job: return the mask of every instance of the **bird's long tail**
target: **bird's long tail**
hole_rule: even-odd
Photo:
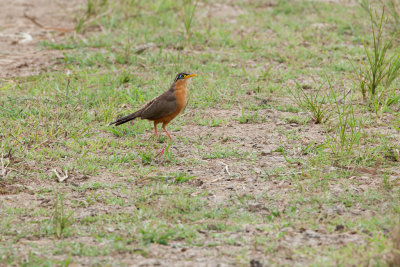
[[[138,117],[139,117],[138,113],[136,112],[134,113],[133,113],[124,117],[120,118],[115,121],[110,123],[110,125],[116,124],[115,125],[117,126],[125,123],[129,121],[133,120]]]

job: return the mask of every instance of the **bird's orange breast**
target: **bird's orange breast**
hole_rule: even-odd
[[[186,104],[187,83],[187,81],[185,80],[181,80],[183,81],[178,80],[175,85],[175,91],[174,91],[177,103],[177,109],[171,114],[155,121],[156,123],[160,123],[167,124],[173,119],[185,108]]]

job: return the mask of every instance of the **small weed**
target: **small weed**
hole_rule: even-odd
[[[395,0],[388,0],[387,3],[388,8],[390,12],[392,19],[393,17],[395,27],[394,31],[398,31],[399,30],[398,28],[400,24],[400,9],[398,5],[399,5],[397,1]]]
[[[152,153],[148,151],[144,151],[139,154],[139,155],[141,158],[142,162],[144,165],[148,165],[152,163],[153,161],[154,156],[153,153]]]
[[[296,115],[291,115],[293,116],[287,116],[283,118],[283,122],[284,121],[287,123],[293,123],[301,125],[305,125],[309,122],[309,118],[304,118],[300,116]]]
[[[389,191],[395,186],[390,182],[389,177],[390,179],[390,173],[384,173],[382,177],[383,179],[383,187],[386,188],[384,189]]]
[[[195,13],[198,2],[198,0],[181,0],[183,1],[182,6],[183,7],[182,11],[183,15],[182,18],[185,29],[185,34],[186,44],[188,44],[191,36],[191,31],[193,20],[195,16]]]
[[[359,119],[355,117],[354,110],[353,102],[352,101],[353,95],[351,95],[350,99],[348,104],[341,104],[331,86],[332,93],[332,97],[336,105],[336,109],[337,121],[336,125],[333,130],[333,134],[326,133],[326,144],[330,149],[332,153],[336,154],[345,153],[345,154],[352,153],[355,146],[360,144],[361,138],[363,134],[363,123],[361,118]],[[347,94],[344,91],[343,98],[343,103],[346,103]]]
[[[313,140],[311,143],[306,146],[301,147],[301,152],[302,150],[303,155],[310,155],[318,153],[322,148],[322,146],[321,145],[317,145]]]
[[[365,39],[363,39],[363,46],[366,57],[366,61],[362,61],[362,66],[358,72],[358,76],[359,88],[365,101],[369,95],[370,102],[373,106],[376,113],[377,113],[384,100],[385,95],[394,90],[392,87],[393,82],[400,76],[400,51],[391,51],[395,34],[388,38],[385,32],[385,28],[387,21],[384,8],[382,8],[382,12],[380,16],[375,12],[372,11],[368,5],[364,3],[364,7],[368,9],[370,20],[372,35],[372,40],[373,46],[371,52]]]
[[[266,216],[266,219],[271,222],[274,221],[275,218],[279,218],[281,215],[280,211],[276,210],[271,210],[269,215]]]
[[[272,77],[273,76],[271,72],[272,66],[268,66],[266,70],[262,71],[261,75],[257,78],[256,84],[257,84],[255,89],[254,92],[258,93],[262,93],[268,89],[270,93],[273,93],[276,89],[273,84],[270,84]]]
[[[393,162],[400,162],[400,146],[390,145],[384,145],[383,148],[383,153],[385,158]]]
[[[242,108],[241,115],[239,118],[234,118],[241,124],[250,123],[265,122],[265,118],[263,118],[259,116],[257,110],[255,113],[251,114],[245,114],[245,112]]]
[[[195,176],[188,174],[184,172],[178,172],[174,173],[170,173],[164,176],[157,177],[164,181],[166,181],[170,183],[183,183],[195,178]]]
[[[211,120],[209,118],[199,119],[197,121],[198,124],[202,126],[216,127],[220,127],[222,125],[226,123],[226,120],[222,118],[212,117]]]
[[[400,131],[400,113],[395,113],[396,119],[395,121],[394,119],[394,123],[393,127],[397,130]]]
[[[398,0],[381,0],[380,3],[382,6],[382,8],[389,11],[389,16],[385,19],[387,20],[387,24],[390,28],[391,33],[398,33],[399,31],[400,15],[400,11],[399,4]],[[362,0],[360,3],[361,7],[368,13],[369,17],[373,16],[374,18],[372,22],[373,22],[375,26],[379,24],[375,15],[375,18],[372,9],[370,0]]]
[[[298,161],[291,159],[290,160],[287,156],[287,154],[283,146],[280,146],[280,147],[273,151],[271,152],[277,152],[281,153],[284,158],[286,162],[291,163],[295,163]]]
[[[278,105],[274,107],[276,108],[274,109],[285,112],[297,113],[301,111],[301,109],[297,106],[288,105],[280,106],[282,105]]]
[[[84,13],[77,21],[75,28],[76,33],[82,33],[90,20],[90,18],[96,15],[98,11],[99,10],[97,10],[100,5],[104,4],[105,1],[92,0],[88,0],[90,1],[87,1],[86,9]]]
[[[194,178],[195,178],[195,176],[186,174],[187,173],[177,173],[175,178],[175,182],[178,183],[183,183],[188,181]]]
[[[122,72],[117,78],[119,81],[120,85],[122,85],[126,83],[129,83],[132,79],[131,75],[124,69]]]
[[[293,91],[289,91],[297,105],[304,110],[309,112],[314,122],[317,124],[326,122],[330,116],[330,105],[326,104],[328,97],[321,90],[324,84],[321,84],[318,89],[314,92],[310,93],[306,93],[302,86],[297,83],[297,90]]]
[[[159,227],[150,229],[150,227],[143,227],[138,230],[141,235],[141,240],[144,245],[148,245],[152,243],[156,244],[167,245],[170,240],[175,236],[175,230],[172,229],[168,227]]]
[[[73,221],[71,218],[73,213],[72,211],[68,212],[66,210],[64,204],[64,195],[60,193],[59,192],[56,196],[56,200],[54,208],[52,220],[53,224],[53,229],[54,235],[58,238],[63,238],[67,229],[70,225],[72,225]]]
[[[121,137],[125,134],[122,131],[115,127],[107,127],[108,132],[109,131],[117,137]]]

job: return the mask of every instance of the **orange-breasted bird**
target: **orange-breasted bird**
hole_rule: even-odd
[[[170,139],[172,139],[171,136],[167,130],[166,127],[170,121],[176,117],[186,106],[186,101],[187,87],[188,79],[197,75],[195,74],[179,73],[176,77],[170,88],[165,92],[159,96],[153,99],[143,106],[142,108],[131,114],[116,120],[109,125],[115,124],[116,126],[120,125],[137,118],[150,120],[154,122],[154,130],[156,137],[158,137],[157,124],[161,123],[164,130]]]

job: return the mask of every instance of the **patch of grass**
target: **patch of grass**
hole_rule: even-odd
[[[283,121],[284,121],[288,123],[293,123],[301,125],[305,125],[309,122],[309,118],[305,118],[298,115],[293,115],[291,116],[287,116],[283,117]]]
[[[390,37],[385,33],[385,29],[387,21],[384,7],[380,15],[369,7],[365,1],[363,6],[367,9],[370,16],[370,20],[372,36],[372,48],[370,51],[366,40],[363,41],[363,44],[366,57],[366,62],[362,61],[362,66],[359,72],[359,88],[365,100],[368,95],[376,113],[381,105],[383,105],[384,97],[393,90],[392,86],[394,81],[400,76],[400,53],[392,48],[394,37],[395,39],[396,34],[394,34]]]
[[[234,119],[238,121],[238,122],[242,124],[251,123],[265,122],[265,118],[259,115],[257,111],[251,114],[246,113],[244,110],[245,109],[242,109],[241,114],[241,116],[237,118]]]
[[[147,151],[143,152],[140,155],[142,162],[144,165],[148,165],[148,164],[152,163],[152,162],[154,158],[154,157],[153,153],[149,152],[145,152]]]
[[[360,145],[363,134],[363,125],[362,118],[356,118],[354,112],[354,108],[351,95],[349,104],[341,104],[338,99],[338,98],[335,93],[332,94],[336,107],[337,122],[336,126],[332,130],[333,134],[326,133],[326,143],[332,152],[337,155],[343,153],[354,153],[354,148]],[[343,102],[346,103],[346,93],[344,93],[343,98]]]
[[[159,178],[164,181],[168,181],[174,183],[184,183],[194,178],[195,178],[195,176],[182,172],[178,172],[176,173],[171,173],[164,176],[158,177]]]
[[[304,110],[310,113],[313,121],[317,124],[326,122],[330,116],[330,106],[328,101],[328,97],[322,90],[324,84],[321,84],[316,91],[308,93],[307,94],[304,88],[298,83],[295,91],[289,91],[297,105]]]
[[[185,174],[187,173],[178,173],[175,179],[175,182],[178,183],[183,183],[188,181],[194,178],[196,176]]]
[[[168,245],[169,241],[175,238],[176,232],[175,230],[170,228],[166,226],[162,227],[158,227],[154,229],[144,227],[139,229],[139,233],[141,234],[141,242],[145,245],[152,243],[164,245]]]
[[[215,127],[219,127],[223,125],[224,124],[226,124],[226,120],[223,118],[214,117],[210,118],[200,118],[196,119],[197,123],[202,126]]]
[[[73,213],[72,211],[67,211],[64,205],[64,195],[57,193],[54,207],[54,211],[52,217],[53,230],[54,234],[57,238],[64,238],[68,231],[68,227],[72,225],[74,220],[70,217],[72,217]]]
[[[195,17],[195,14],[196,8],[198,4],[198,0],[182,0],[182,14],[183,12],[182,19],[185,30],[185,37],[187,44],[192,34],[191,30],[193,21]]]

